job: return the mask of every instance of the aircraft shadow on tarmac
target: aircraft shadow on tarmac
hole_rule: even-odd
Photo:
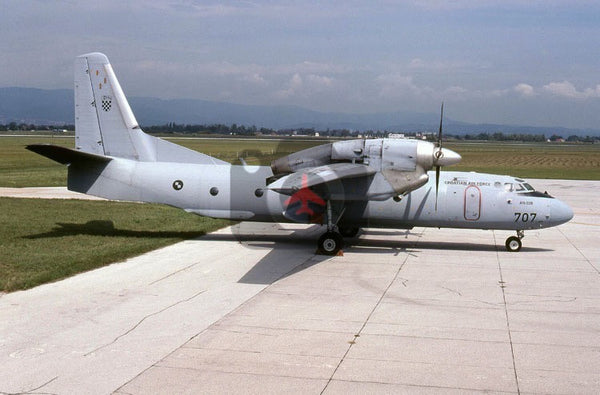
[[[56,223],[57,226],[50,231],[34,235],[24,236],[24,238],[31,239],[36,239],[81,235],[104,236],[129,237],[160,238],[177,238],[183,240],[196,238],[205,235],[205,232],[199,231],[144,231],[115,228],[113,222],[109,220],[95,220],[84,223]]]
[[[246,248],[271,249],[268,253],[249,270],[238,282],[254,284],[269,284],[320,263],[329,260],[330,256],[315,255],[315,241],[320,235],[323,227],[317,226],[283,234],[258,234],[235,232],[231,234],[219,233],[213,233],[203,236],[200,240],[241,242]],[[414,238],[420,238],[420,234],[408,231],[370,229],[361,233],[359,237],[345,239],[346,246],[343,250],[347,252],[386,254],[394,254],[407,253],[415,256],[424,250],[483,251],[495,252],[499,249],[504,252],[504,246],[496,246],[492,244],[482,244],[459,242],[440,242],[416,240]],[[282,264],[296,258],[303,262],[286,273],[282,273],[281,268]],[[520,253],[551,251],[550,249],[523,247]],[[388,236],[396,238],[387,240],[365,238],[365,236]],[[411,235],[411,239],[401,240],[401,236],[407,237]]]
[[[199,241],[224,241],[237,242],[250,249],[271,249],[268,253],[253,266],[238,282],[252,284],[269,284],[332,258],[315,254],[315,241],[322,232],[322,227],[317,225],[293,231],[283,229],[279,232],[265,234],[250,232],[238,225],[231,233],[216,233],[164,231],[141,231],[115,228],[113,222],[108,220],[95,220],[84,223],[58,223],[52,231],[24,237],[31,239],[84,235],[136,237],[177,238],[184,240],[195,239]],[[408,231],[370,229],[359,233],[358,237],[346,239],[344,251],[371,254],[394,254],[407,253],[413,255],[426,250],[483,251],[495,252],[504,247],[491,244],[480,244],[460,242],[440,242],[419,240],[422,235]],[[540,251],[553,251],[549,249],[527,247],[523,246],[521,253]],[[387,236],[391,239],[373,239],[368,236]]]

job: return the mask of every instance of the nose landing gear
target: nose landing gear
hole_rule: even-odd
[[[505,243],[505,246],[508,252],[517,252],[521,250],[522,244],[521,240],[524,236],[524,231],[522,230],[517,230],[517,236],[514,236],[508,237]]]

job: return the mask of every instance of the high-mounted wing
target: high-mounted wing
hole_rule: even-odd
[[[291,195],[302,189],[311,188],[327,187],[327,185],[338,181],[346,179],[371,176],[376,173],[375,169],[363,164],[345,163],[333,163],[331,164],[315,167],[304,168],[281,178],[269,185],[268,189],[287,195]]]
[[[274,160],[271,164],[274,176],[281,178],[269,186],[269,188],[288,195],[294,192],[294,188],[301,188],[303,179],[308,187],[315,187],[315,191],[331,200],[384,200],[405,194],[426,184],[429,178],[427,171],[435,167],[451,165],[461,160],[459,155],[445,148],[437,147],[430,142],[413,140],[395,139],[360,139],[356,140],[344,140],[313,147]],[[341,189],[339,183],[331,184],[335,181],[346,180],[354,177],[356,179],[343,182]],[[334,192],[332,186],[337,187]]]
[[[365,189],[356,191],[356,185],[368,185],[376,170],[363,164],[345,163],[335,163],[327,165],[312,167],[307,167],[285,176],[270,184],[267,188],[290,197],[283,202],[284,210],[283,215],[290,220],[303,223],[323,223],[328,201],[335,204],[332,215],[336,217],[342,213],[345,201],[350,200],[364,199]]]

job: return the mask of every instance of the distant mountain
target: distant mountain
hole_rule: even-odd
[[[408,132],[425,131],[437,131],[440,114],[432,113],[399,112],[363,114],[329,113],[315,111],[293,106],[264,106],[246,105],[190,99],[176,99],[168,100],[144,97],[129,97],[129,102],[140,125],[159,125],[171,122],[186,124],[233,124],[262,127],[277,129],[314,128],[318,130],[335,129],[404,131]],[[52,90],[13,87],[0,89],[0,123],[21,122],[39,124],[51,124],[74,123],[73,91],[65,89]],[[473,124],[456,121],[445,118],[444,131],[450,134],[469,134],[501,132],[506,133],[560,135],[584,135],[599,136],[600,130],[541,127],[490,124]]]
[[[0,88],[0,123],[6,124],[13,121],[18,122],[45,124],[44,123],[74,123],[74,104],[73,91],[65,89],[55,90],[48,90],[29,88],[10,87],[8,88]]]

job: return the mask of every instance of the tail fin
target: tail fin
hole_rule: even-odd
[[[152,154],[152,145],[141,131],[106,56],[100,53],[90,53],[76,58],[75,65],[75,105],[76,147],[81,150],[92,153],[145,161],[153,161],[157,159]]]
[[[144,161],[182,162],[208,164],[226,164],[228,163],[212,157],[148,135],[141,130],[124,94],[107,57],[101,53],[89,53],[75,58],[75,109],[76,149],[94,154]]]

